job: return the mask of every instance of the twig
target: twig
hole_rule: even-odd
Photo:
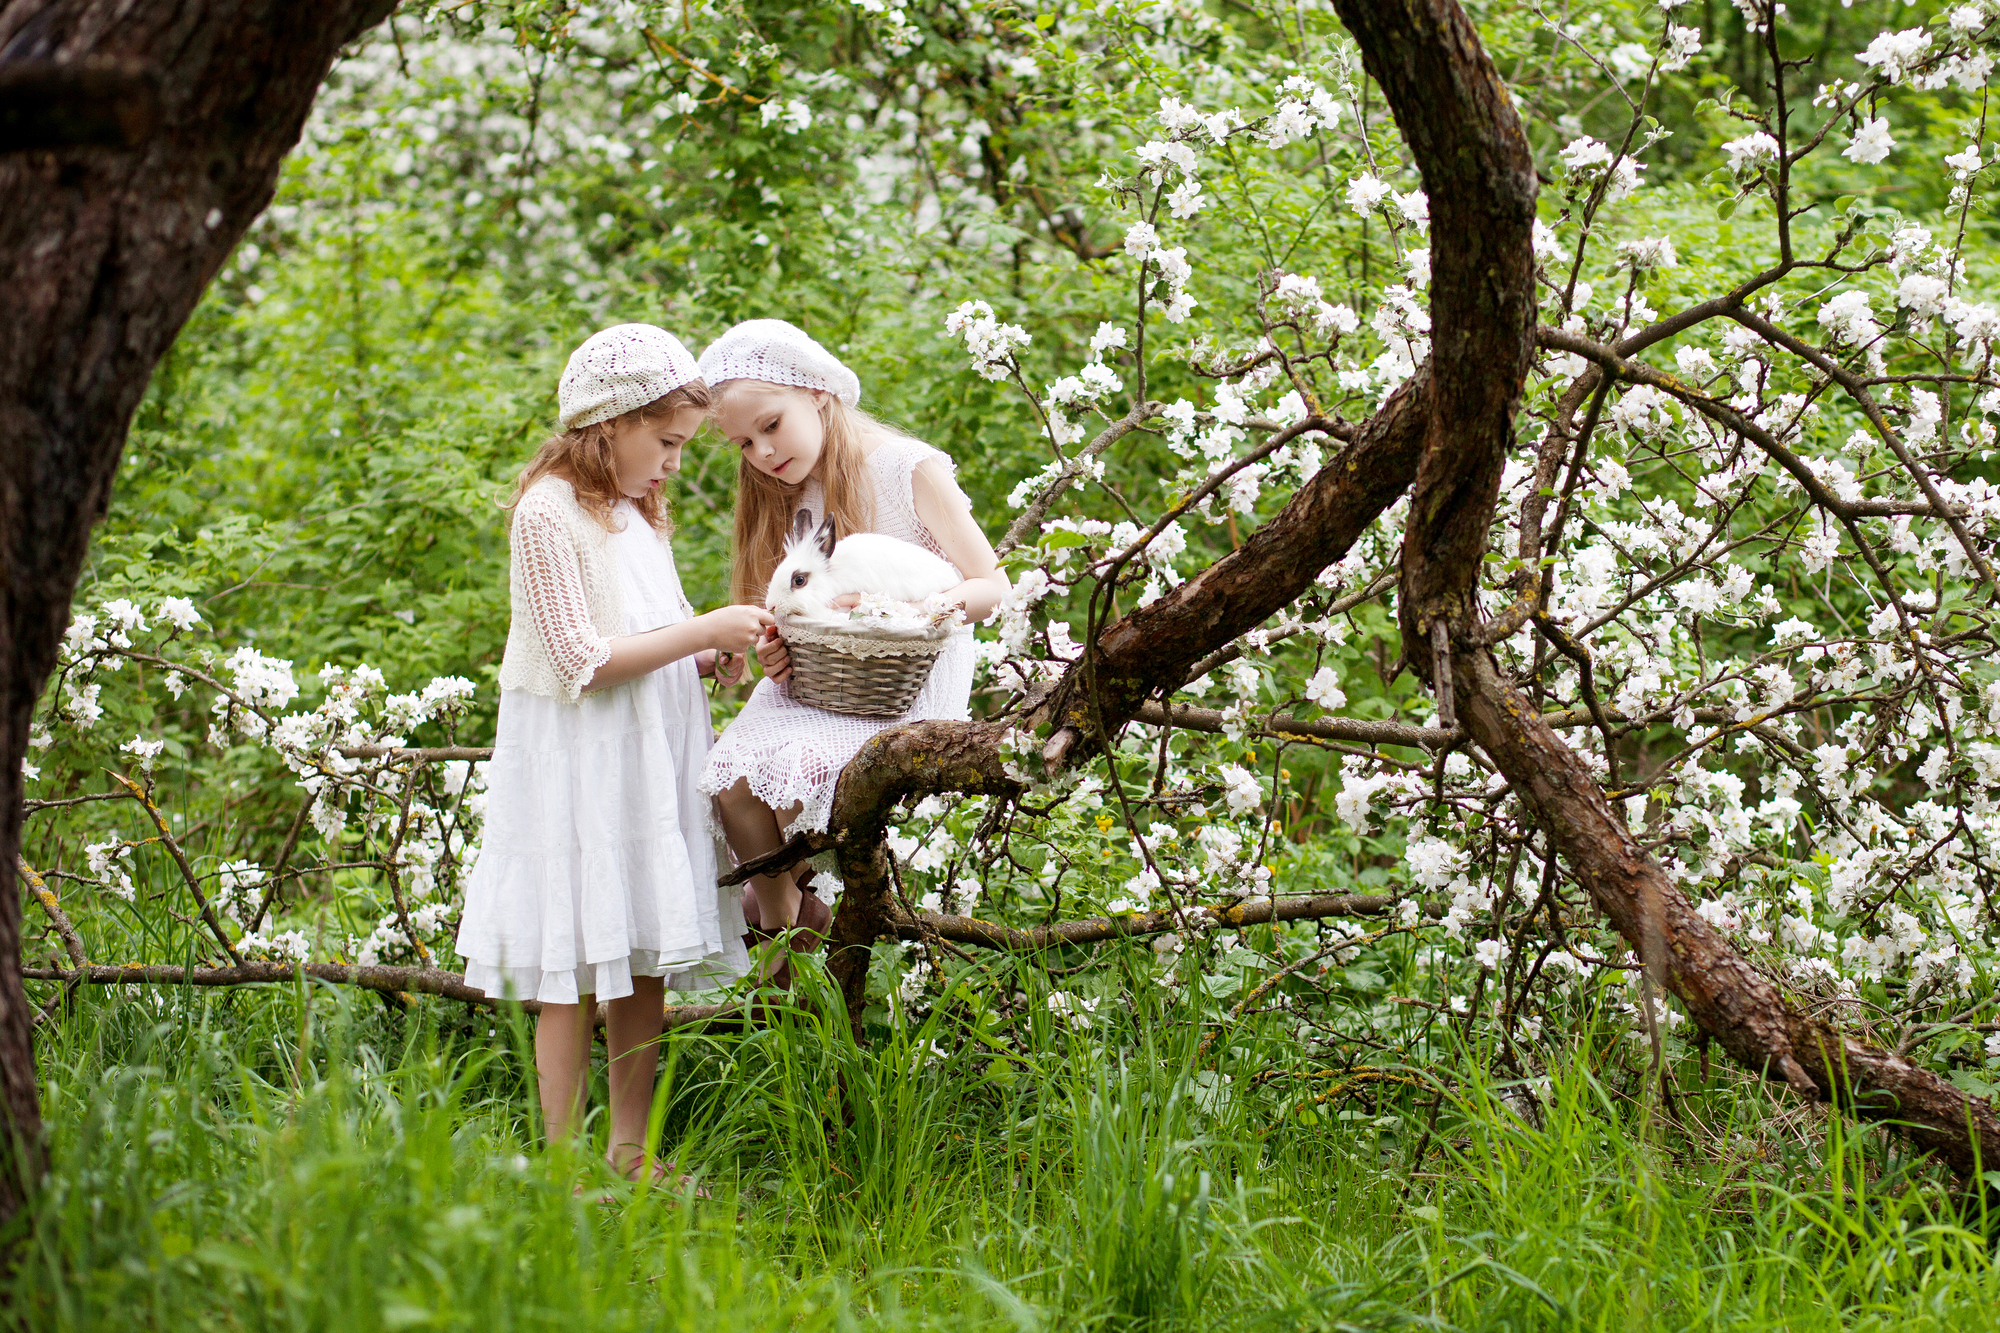
[[[167,847],[200,909],[200,913],[232,962],[241,966],[243,961],[201,888],[197,877],[183,850],[172,836],[167,822],[143,788],[124,775],[111,771],[110,775],[129,790],[151,817],[159,832],[162,843]]]
[[[1221,1021],[1205,1032],[1196,1052],[1196,1064],[1203,1064],[1214,1045],[1216,1038],[1239,1021],[1252,1005],[1260,1000],[1286,978],[1332,954],[1357,942],[1343,939],[1338,942],[1309,954],[1269,974],[1241,999]]]
[[[401,794],[398,826],[381,866],[390,888],[393,906],[406,937],[423,964],[428,967],[434,961],[410,917],[398,867],[398,859],[409,829],[414,780],[405,780]]]
[[[1371,744],[1388,744],[1429,748],[1442,747],[1462,738],[1456,729],[1427,728],[1401,723],[1334,717],[1307,720],[1287,714],[1273,714],[1260,720],[1246,719],[1246,730],[1255,727],[1269,734],[1284,734]],[[1221,733],[1226,722],[1221,710],[1197,708],[1178,704],[1161,704],[1148,701],[1135,710],[1133,719],[1142,723]]]
[[[73,985],[75,976],[89,966],[81,941],[54,892],[49,889],[42,876],[22,858],[18,858],[18,869],[34,896],[55,927],[76,970],[71,976]]]
[[[33,813],[46,809],[69,807],[96,802],[127,799],[126,794],[122,792],[108,792],[73,797],[41,800],[35,799],[24,800],[23,807],[24,813]]]
[[[1329,618],[1343,613],[1374,598],[1396,584],[1399,579],[1399,570],[1389,569],[1379,574],[1362,588],[1334,601],[1325,608],[1325,615]],[[1220,648],[1197,661],[1187,669],[1187,679],[1194,680],[1241,657],[1246,649],[1240,640]],[[1266,648],[1295,634],[1298,630],[1271,633],[1264,643]]]
[[[303,828],[318,797],[318,791],[308,791],[288,831],[265,890],[254,913],[248,929],[253,932],[260,929],[265,916],[275,901],[288,864],[302,835]]]
[[[800,833],[792,836],[779,848],[744,861],[718,879],[720,887],[731,887],[745,882],[757,875],[780,872],[813,855],[831,848],[834,844],[830,836],[822,833]]]
[[[996,555],[1002,558],[1037,533],[1041,522],[1055,502],[1082,473],[1090,461],[1122,437],[1164,411],[1164,403],[1142,402],[1124,417],[1110,424],[1079,452],[1068,460],[1059,472],[1011,525],[996,549]]]

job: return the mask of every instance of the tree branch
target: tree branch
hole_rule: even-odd
[[[1236,929],[1268,922],[1386,915],[1406,900],[1390,894],[1339,894],[1277,899],[1255,899],[1227,906],[1192,906],[1179,913],[1164,911],[1076,920],[1021,930],[967,916],[897,912],[891,915],[891,925],[902,939],[917,940],[927,933],[953,942],[1012,952],[1038,952],[1053,948],[1091,945],[1116,939],[1151,936],[1191,928],[1206,930]],[[1427,916],[1442,916],[1443,908],[1432,905],[1420,908]]]
[[[75,968],[80,972],[88,967],[88,960],[78,935],[54,892],[49,888],[41,875],[23,859],[18,859],[18,869],[37,901],[56,929]]]
[[[459,974],[434,968],[269,961],[248,961],[231,967],[185,967],[169,965],[93,965],[79,970],[84,982],[95,985],[140,984],[170,986],[219,987],[290,983],[303,976],[331,984],[346,985],[386,994],[428,994],[490,1009],[515,1002],[530,1016],[541,1012],[540,1001],[506,1002],[467,985]],[[689,1026],[742,1012],[739,1004],[668,1006],[664,1015],[667,1027]],[[23,968],[25,980],[62,981],[80,975],[47,968]]]

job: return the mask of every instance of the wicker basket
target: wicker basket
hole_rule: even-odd
[[[945,623],[922,637],[883,637],[865,632],[836,630],[816,623],[810,629],[781,623],[780,629],[789,650],[792,670],[788,685],[792,699],[833,712],[866,717],[896,717],[907,711],[925,684],[954,626]]]

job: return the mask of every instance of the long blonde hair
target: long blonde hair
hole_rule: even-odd
[[[803,486],[790,486],[754,468],[746,457],[739,460],[739,478],[734,527],[733,601],[740,604],[764,605],[768,577],[781,558]],[[819,407],[823,433],[820,460],[814,471],[821,481],[827,515],[832,516],[838,538],[874,528],[874,485],[867,466],[863,440],[871,432],[898,438],[902,433],[856,408],[851,408],[829,393]]]
[[[506,508],[511,510],[530,487],[545,476],[555,475],[571,483],[579,506],[609,532],[614,508],[624,496],[617,479],[611,441],[619,425],[630,422],[648,424],[688,407],[706,411],[713,405],[713,394],[704,382],[696,379],[675,389],[657,400],[608,420],[572,429],[543,443],[522,470]],[[671,532],[671,516],[663,494],[657,489],[631,501],[649,525],[658,531]]]

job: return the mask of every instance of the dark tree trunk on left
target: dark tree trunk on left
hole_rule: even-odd
[[[229,252],[274,193],[281,160],[296,142],[317,91],[341,47],[389,14],[395,0],[123,0],[0,0],[0,77],[32,70],[41,86],[74,87],[79,102],[102,94],[104,67],[142,68],[159,93],[137,145],[30,148],[0,142],[0,459],[0,863],[12,879],[21,828],[21,766],[33,708],[53,668],[92,527],[103,516],[131,418],[153,371]],[[0,1219],[15,1212],[40,1169],[40,1131],[29,1011],[20,974],[20,894],[0,893],[0,1143]],[[64,123],[102,122],[87,109]]]

